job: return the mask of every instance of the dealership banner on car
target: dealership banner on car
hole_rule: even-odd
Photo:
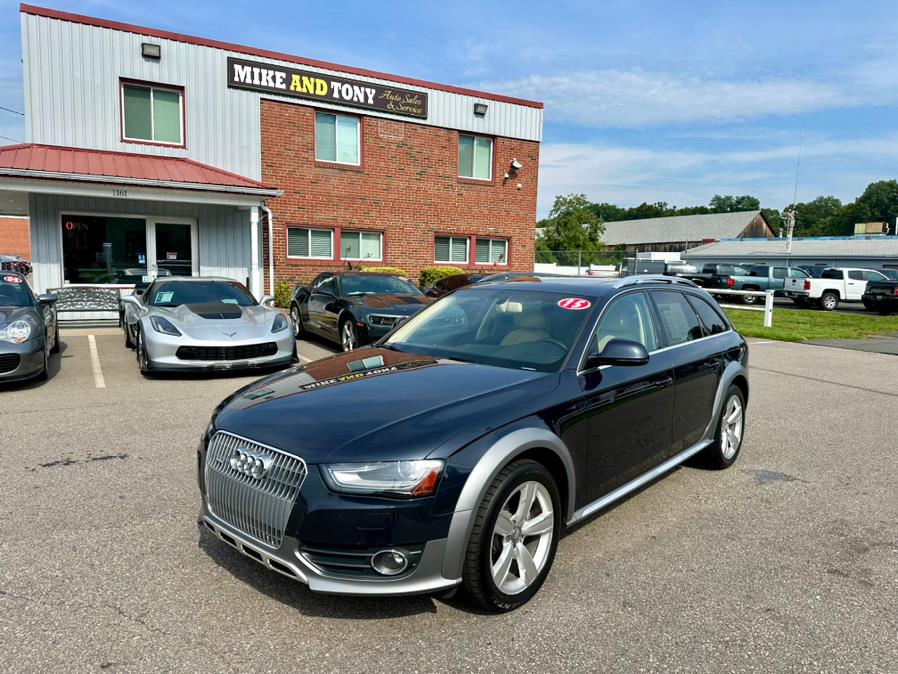
[[[228,61],[228,87],[246,89],[374,110],[399,115],[427,119],[427,93],[358,80],[347,79],[265,63],[244,60],[231,57]]]

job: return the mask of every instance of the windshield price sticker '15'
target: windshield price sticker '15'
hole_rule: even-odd
[[[4,276],[3,279],[6,282],[16,284],[22,283],[22,279],[18,277],[14,276]]]
[[[583,310],[587,309],[591,306],[591,302],[585,299],[579,298],[565,298],[558,301],[557,304],[560,308],[568,310]]]

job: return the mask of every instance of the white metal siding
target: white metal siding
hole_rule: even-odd
[[[62,285],[62,255],[60,247],[61,212],[103,213],[126,216],[182,218],[196,219],[198,226],[198,249],[200,276],[223,276],[244,282],[250,273],[250,210],[241,210],[235,207],[187,204],[172,202],[121,200],[75,196],[30,194],[29,198],[34,284],[38,293]]]
[[[296,99],[227,88],[227,59],[230,55],[271,63],[287,63],[209,47],[161,39],[22,13],[21,17],[26,106],[27,142],[113,151],[129,151],[170,156],[183,156],[255,179],[261,179],[260,96],[297,103]],[[184,86],[186,105],[186,149],[121,142],[119,105],[119,77]],[[400,84],[405,88],[425,91],[429,96],[427,121],[400,119],[453,129],[537,141],[541,140],[543,109]],[[145,41],[161,44],[162,56],[159,62],[142,58],[140,44]],[[302,66],[305,70],[328,73],[356,79],[391,84],[387,81]],[[473,116],[473,104],[480,99],[490,107],[483,118]],[[391,115],[365,110],[364,115],[401,119]],[[315,101],[315,106],[340,108]]]

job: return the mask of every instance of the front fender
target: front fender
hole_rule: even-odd
[[[566,522],[572,519],[574,512],[574,499],[576,492],[576,479],[572,457],[564,442],[538,417],[528,417],[496,431],[475,444],[482,454],[472,469],[458,498],[450,525],[442,573],[445,578],[455,579],[461,576],[464,558],[477,510],[482,502],[490,485],[501,470],[516,458],[531,450],[547,450],[552,452],[563,464],[567,482],[567,502],[563,504]]]

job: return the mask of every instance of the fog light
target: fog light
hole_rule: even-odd
[[[391,576],[399,574],[406,570],[408,566],[408,559],[405,552],[398,550],[383,550],[374,554],[371,560],[371,565],[373,569],[382,575]]]

